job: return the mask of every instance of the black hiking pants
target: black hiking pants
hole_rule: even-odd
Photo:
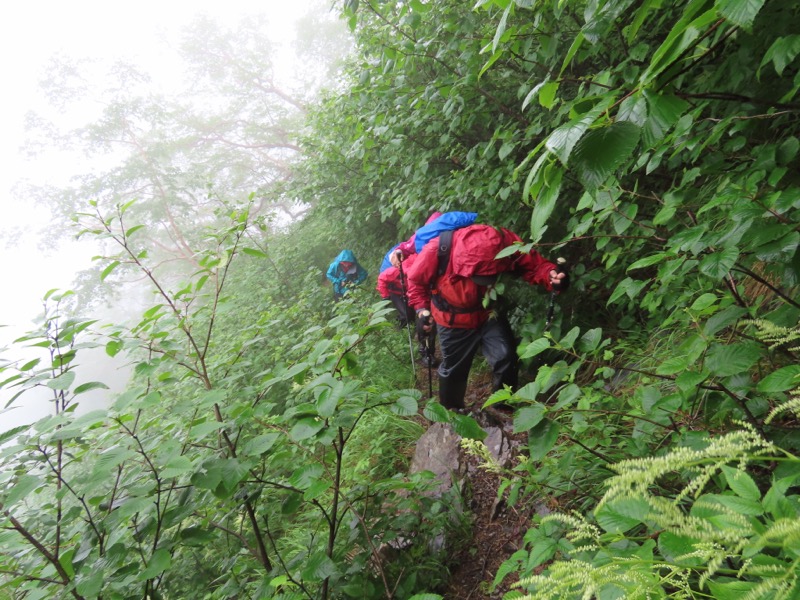
[[[413,324],[415,311],[404,300],[402,294],[390,293],[389,298],[397,312],[400,327],[403,328],[409,323],[409,316],[411,316],[410,320]]]
[[[399,325],[401,329],[405,328],[409,323],[415,324],[415,310],[409,305],[404,302],[402,294],[390,293],[389,297],[398,314]],[[419,354],[421,360],[433,359],[435,354],[436,334],[436,326],[426,335],[421,332],[417,332],[417,338],[419,345]]]
[[[497,317],[489,320],[477,329],[459,329],[437,325],[442,356],[442,362],[438,369],[440,402],[448,409],[463,408],[469,372],[476,352],[480,345],[483,354],[492,369],[492,390],[496,391],[507,385],[516,388],[518,379],[518,361],[515,338],[506,317]]]

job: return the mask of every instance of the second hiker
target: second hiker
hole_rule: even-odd
[[[468,377],[474,356],[479,346],[492,370],[492,387],[495,392],[505,385],[516,388],[518,363],[515,340],[507,319],[483,304],[484,297],[501,273],[520,275],[527,283],[539,285],[549,291],[564,291],[569,284],[568,276],[564,269],[547,260],[534,250],[527,253],[518,252],[500,259],[494,257],[503,249],[522,240],[511,230],[478,224],[469,226],[444,234],[426,244],[412,265],[407,268],[409,304],[416,310],[418,327],[424,330],[429,327],[431,318],[436,324],[443,359],[438,369],[440,402],[448,409],[463,409]]]

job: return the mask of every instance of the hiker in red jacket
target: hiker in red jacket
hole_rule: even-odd
[[[480,345],[493,373],[493,391],[508,385],[514,388],[517,384],[517,362],[516,343],[507,319],[483,305],[483,298],[502,272],[521,276],[527,283],[540,285],[549,291],[564,291],[569,284],[568,276],[564,269],[545,259],[535,250],[494,259],[501,250],[523,240],[509,230],[486,225],[471,225],[453,231],[449,244],[449,253],[444,249],[440,252],[440,242],[447,248],[449,233],[428,242],[412,265],[407,268],[409,305],[416,310],[418,329],[427,330],[432,316],[438,330],[442,359],[439,369],[439,398],[444,407],[451,409],[463,408],[468,376],[475,353]]]
[[[383,299],[387,299],[391,301],[397,312],[400,328],[404,328],[415,319],[415,310],[408,304],[407,287],[407,277],[404,271],[411,266],[417,258],[417,254],[411,254],[403,259],[401,251],[397,250],[399,255],[397,259],[397,266],[391,266],[385,269],[379,274],[376,288]],[[437,366],[438,362],[435,356],[435,348],[436,332],[433,328],[427,331],[417,331],[420,361],[426,366]]]
[[[401,262],[397,260],[397,265],[393,264],[380,272],[377,281],[376,288],[382,298],[390,300],[396,309],[401,328],[404,328],[408,322],[413,321],[414,317],[414,311],[407,306],[407,283],[401,279],[401,269],[403,269],[402,274],[405,275],[405,270],[409,268],[413,263],[417,256],[416,254],[411,254]],[[400,250],[392,249],[399,253]]]

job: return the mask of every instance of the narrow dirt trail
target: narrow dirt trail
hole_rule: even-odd
[[[543,509],[532,504],[510,507],[502,499],[498,501],[498,491],[501,481],[499,476],[478,468],[478,461],[473,457],[468,457],[468,482],[465,488],[465,498],[472,523],[471,537],[458,548],[453,548],[449,582],[446,590],[439,590],[446,600],[500,600],[516,581],[513,574],[506,577],[496,589],[492,590],[492,584],[501,564],[522,547],[524,534],[530,526],[535,512]],[[491,375],[474,368],[471,374],[465,399],[467,407],[477,412],[491,393]],[[522,442],[526,439],[524,434],[511,434],[511,415],[502,417],[496,412],[492,412],[494,422],[500,421],[504,430],[512,439]],[[425,398],[428,393],[428,367],[417,366],[417,386]],[[435,368],[432,377],[434,397],[438,389]],[[486,425],[483,418],[478,418],[482,425]]]

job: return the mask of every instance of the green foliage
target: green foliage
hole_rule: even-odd
[[[82,217],[85,230],[117,245],[102,257],[101,278],[108,283],[132,266],[149,278],[160,295],[135,326],[107,329],[106,352],[135,361],[135,383],[103,413],[76,415],[74,398],[102,383],[74,381],[75,341],[94,323],[50,317],[44,331],[21,341],[50,350],[48,357],[3,366],[6,388],[47,387],[61,410],[35,427],[6,434],[3,453],[5,569],[25,574],[7,582],[37,593],[47,577],[83,596],[163,591],[181,597],[203,585],[207,597],[356,597],[409,596],[435,587],[442,571],[419,545],[411,565],[385,559],[379,550],[419,529],[445,530],[444,506],[421,495],[428,482],[397,477],[405,455],[393,450],[418,433],[405,417],[416,413],[419,394],[409,390],[402,340],[367,286],[332,308],[321,274],[338,248],[351,247],[365,264],[377,264],[388,247],[415,229],[434,210],[476,210],[484,222],[510,227],[570,265],[572,287],[558,296],[554,322],[546,326],[547,300],[536,292],[503,283],[525,373],[521,389],[499,391],[486,402],[512,404],[514,431],[527,436],[526,455],[502,475],[501,493],[514,505],[549,496],[562,512],[533,524],[522,547],[494,575],[495,586],[513,573],[522,577],[517,597],[768,598],[797,596],[797,357],[800,127],[797,118],[800,4],[794,0],[575,1],[482,0],[471,6],[457,0],[383,2],[348,0],[339,4],[358,46],[338,87],[310,109],[300,138],[304,152],[291,180],[260,188],[258,197],[300,200],[310,209],[288,236],[268,227],[253,205],[227,201],[185,239],[198,268],[187,282],[158,270],[142,226],[159,221],[150,205],[100,197]],[[474,423],[430,404],[422,412],[431,421],[451,421],[483,457]],[[29,541],[32,536],[59,552],[48,556]]]
[[[549,565],[543,574],[523,578],[519,584],[526,592],[521,598],[569,598],[588,595],[619,597],[722,598],[791,598],[797,591],[797,557],[794,541],[799,506],[796,495],[789,492],[800,473],[800,458],[779,451],[749,427],[707,441],[696,448],[682,447],[655,458],[624,461],[614,466],[618,474],[608,481],[608,490],[594,511],[596,526],[580,515],[556,515],[544,518],[542,527],[556,522],[565,526],[568,534],[556,547],[548,537],[530,536],[530,568],[556,556],[556,548],[561,556]],[[762,491],[748,472],[758,471],[774,460],[779,464],[771,473],[771,484]],[[678,473],[680,483],[674,496],[664,496],[659,480],[674,479]]]
[[[424,475],[401,479],[408,458],[404,450],[421,428],[407,417],[416,415],[419,392],[394,385],[403,377],[392,369],[391,348],[377,334],[389,328],[387,303],[363,304],[366,294],[336,305],[330,318],[316,311],[319,287],[311,287],[299,297],[285,298],[280,267],[253,270],[253,261],[267,261],[269,254],[243,251],[254,226],[246,206],[228,214],[228,225],[206,232],[207,247],[195,250],[201,267],[190,281],[174,287],[165,281],[134,242],[124,218],[130,205],[115,206],[108,215],[94,202],[93,211],[77,216],[85,232],[103,236],[118,246],[119,252],[103,258],[109,265],[131,262],[151,282],[157,300],[134,325],[108,327],[88,334],[95,321],[67,318],[58,307],[67,294],[48,293],[49,306],[42,328],[18,341],[46,352],[46,358],[3,363],[4,387],[20,390],[13,403],[38,386],[47,388],[55,399],[56,414],[3,434],[0,456],[3,556],[4,587],[31,595],[71,594],[75,598],[146,596],[205,597],[288,597],[289,589],[313,596],[381,597],[389,586],[405,597],[439,583],[441,558],[426,558],[425,536],[444,534],[453,526],[443,502],[422,494],[434,483]],[[79,412],[80,394],[105,387],[101,382],[79,382],[74,368],[83,348],[104,344],[108,354],[134,362],[134,378],[127,390],[101,410]],[[390,557],[399,540],[415,539],[410,563]]]
[[[335,97],[313,118],[313,152],[306,161],[304,183],[327,194],[314,210],[330,212],[335,198],[347,198],[353,216],[379,205],[383,219],[400,221],[401,229],[420,221],[431,208],[470,208],[491,224],[528,227],[533,242],[558,246],[572,268],[573,289],[559,297],[560,310],[550,332],[543,332],[541,300],[511,296],[539,309],[538,318],[516,312],[514,319],[522,334],[520,357],[532,372],[521,390],[499,392],[485,404],[503,401],[515,406],[514,430],[529,433],[528,458],[516,465],[500,491],[519,503],[533,494],[555,494],[560,505],[596,515],[610,530],[593,559],[599,581],[609,581],[623,569],[629,575],[620,588],[572,588],[571,595],[660,595],[661,572],[653,542],[620,538],[630,525],[658,530],[639,514],[657,497],[680,497],[679,479],[664,477],[620,506],[598,503],[611,465],[650,456],[681,456],[679,448],[706,447],[708,434],[735,436],[740,421],[779,448],[797,448],[794,421],[796,350],[791,343],[800,308],[796,301],[798,256],[797,105],[797,3],[691,0],[675,3],[605,0],[598,2],[481,1],[471,11],[458,2],[443,2],[345,3],[343,7],[361,51],[361,62],[351,66],[352,93]],[[737,567],[732,580],[710,580],[704,589],[719,598],[766,585],[765,573]],[[530,572],[564,550],[556,541],[541,541],[528,557],[518,557],[504,570]],[[699,592],[702,574],[675,570],[663,586],[678,594]],[[714,484],[716,496],[747,494],[742,483]],[[722,499],[726,510],[747,517],[749,497],[744,501]],[[717,524],[723,535],[740,535],[737,517]],[[769,475],[758,470],[750,476],[760,490],[769,489]],[[592,571],[564,563],[563,571],[592,577]],[[530,536],[553,540],[548,529]]]

